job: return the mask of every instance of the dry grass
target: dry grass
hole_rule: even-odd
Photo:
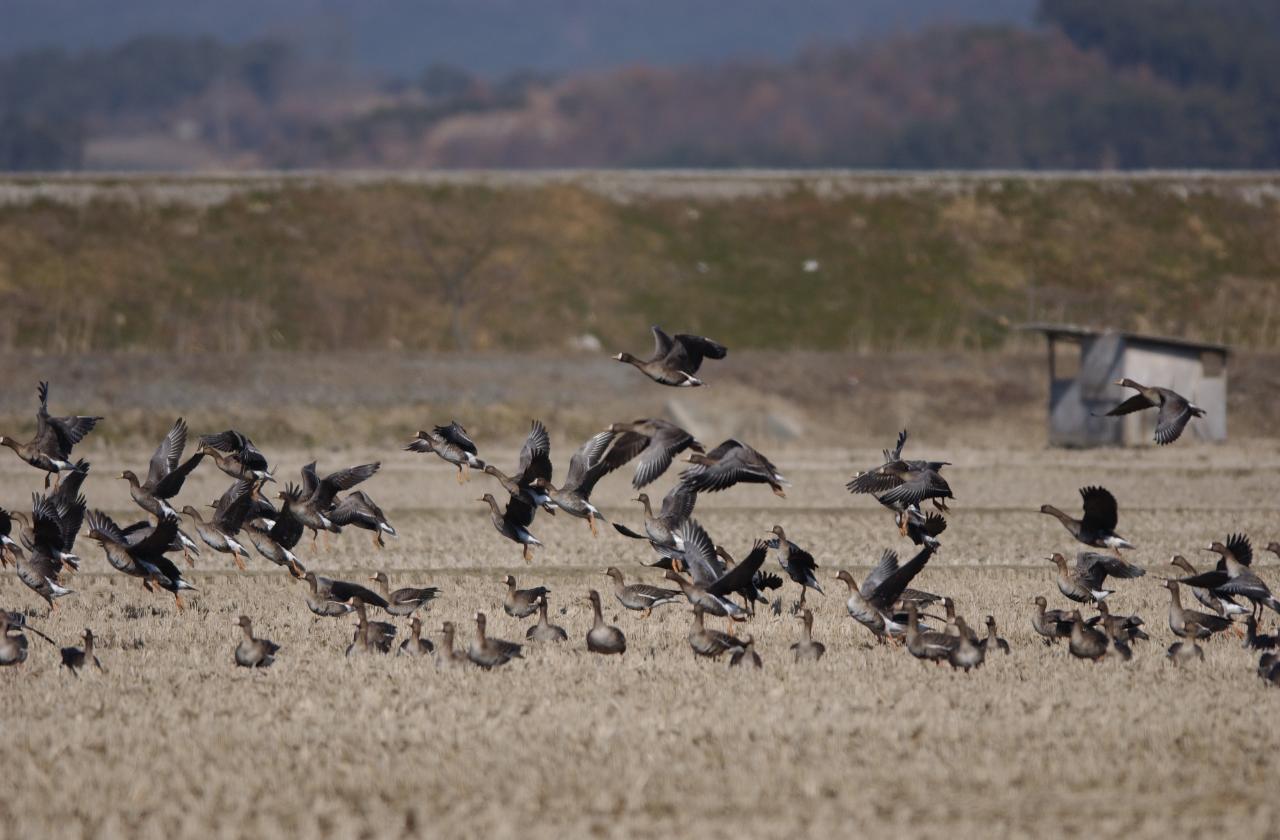
[[[1280,698],[1252,675],[1255,658],[1227,639],[1209,645],[1204,665],[1180,671],[1166,664],[1165,595],[1150,578],[1120,584],[1114,606],[1144,613],[1154,638],[1131,662],[1082,663],[1032,637],[1027,600],[1039,593],[1059,603],[1043,554],[1069,546],[1059,525],[1031,511],[1044,500],[1070,505],[1085,481],[1111,486],[1121,500],[1123,530],[1155,573],[1168,556],[1236,528],[1275,539],[1274,493],[1280,445],[1131,452],[949,451],[958,501],[944,549],[918,583],[951,594],[974,621],[993,613],[1015,650],[969,676],[921,665],[900,649],[875,647],[844,612],[836,568],[865,566],[897,536],[873,502],[843,493],[848,470],[873,452],[781,450],[776,459],[796,485],[785,503],[751,486],[705,499],[696,515],[717,538],[739,551],[776,521],[816,552],[827,597],[815,598],[816,636],[830,648],[820,665],[793,665],[786,650],[800,630],[792,617],[761,616],[750,626],[766,664],[762,673],[734,673],[720,663],[696,661],[686,645],[687,610],[666,607],[647,620],[606,607],[630,640],[626,658],[606,661],[586,654],[582,639],[590,619],[581,597],[609,563],[653,581],[640,546],[611,534],[594,541],[577,519],[539,517],[535,529],[549,546],[530,567],[488,527],[477,480],[459,489],[447,468],[409,454],[394,455],[368,487],[404,535],[380,555],[356,532],[325,552],[305,546],[305,562],[355,578],[382,567],[394,570],[393,584],[438,584],[444,593],[426,616],[429,628],[487,610],[494,635],[521,640],[525,626],[500,612],[502,573],[552,587],[553,620],[570,630],[570,644],[539,649],[498,672],[437,672],[429,662],[393,658],[344,659],[350,621],[313,619],[298,586],[257,559],[249,575],[207,555],[192,576],[200,590],[185,613],[108,570],[92,543],[80,542],[85,568],[54,618],[32,620],[66,645],[87,625],[99,636],[107,672],[75,679],[57,668],[57,652],[35,639],[28,664],[1,672],[0,751],[8,791],[0,800],[0,835],[19,837],[324,836],[686,836],[703,833],[768,836],[912,833],[916,837],[1067,835],[1267,834],[1280,818],[1274,795],[1280,732],[1272,723]],[[249,674],[231,664],[240,612],[284,648],[270,672]],[[95,506],[127,511],[123,483],[107,480],[125,463],[142,464],[145,452],[101,452],[89,488]],[[0,502],[21,506],[36,473],[4,457]],[[0,576],[0,604],[43,617],[44,609],[14,577]],[[614,477],[598,494],[612,517],[638,520],[625,483]],[[197,503],[217,493],[222,475],[202,470],[182,498]],[[322,466],[362,461],[375,451],[323,452]],[[279,462],[291,471],[307,453],[283,452]]]

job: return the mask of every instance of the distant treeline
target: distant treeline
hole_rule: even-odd
[[[787,62],[731,62],[707,66],[639,67],[550,77],[524,73],[493,80],[430,61],[417,79],[372,80],[297,55],[273,40],[229,47],[207,39],[159,36],[136,40],[113,50],[70,55],[52,49],[0,61],[0,168],[24,170],[110,166],[123,167],[339,167],[736,166],[960,168],[1271,168],[1280,166],[1280,4],[1270,0],[1041,0],[1038,27],[982,26],[940,29],[853,46],[810,50]]]

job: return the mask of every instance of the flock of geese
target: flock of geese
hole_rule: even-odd
[[[0,561],[54,610],[59,600],[74,594],[69,581],[81,564],[74,545],[83,527],[114,570],[138,579],[148,592],[168,592],[181,612],[183,591],[194,589],[170,554],[192,561],[205,548],[226,556],[242,571],[252,556],[247,546],[306,585],[304,601],[316,616],[357,618],[347,656],[392,652],[433,657],[439,667],[495,668],[522,656],[523,645],[565,643],[570,635],[547,617],[551,592],[543,586],[520,589],[514,576],[505,576],[503,610],[516,619],[536,618],[522,644],[489,636],[484,612],[475,613],[472,640],[463,647],[453,622],[442,622],[436,642],[424,636],[420,613],[440,595],[436,587],[398,587],[381,571],[365,585],[308,572],[294,551],[309,530],[312,543],[350,527],[366,531],[377,548],[397,532],[368,493],[355,488],[378,473],[380,463],[364,464],[321,475],[314,462],[272,495],[264,488],[279,485],[266,456],[236,429],[199,437],[198,452],[183,460],[189,429],[180,417],[150,459],[145,479],[128,470],[119,476],[146,517],[124,525],[88,505],[82,490],[91,465],[72,458],[72,450],[103,418],[49,415],[47,383],[41,382],[34,438],[24,444],[0,435],[0,443],[46,475],[43,492],[33,493],[31,512],[0,510]],[[435,456],[455,467],[461,485],[472,469],[496,480],[498,487],[476,500],[487,505],[494,530],[529,562],[541,543],[531,530],[538,511],[581,519],[595,536],[603,522],[625,537],[647,543],[668,587],[632,581],[615,565],[605,570],[617,604],[644,617],[664,606],[686,603],[692,608],[687,643],[697,657],[728,657],[731,666],[762,667],[752,635],[735,631],[763,605],[780,615],[786,580],[800,587],[793,609],[802,631],[790,650],[797,661],[818,661],[827,648],[814,637],[808,590],[822,594],[815,557],[776,524],[738,560],[692,517],[699,495],[760,483],[782,498],[789,483],[767,456],[733,438],[708,451],[686,431],[661,418],[611,424],[576,450],[557,485],[546,426],[535,419],[510,473],[481,459],[477,445],[457,421],[418,433],[405,449]],[[942,473],[948,462],[904,458],[905,430],[880,464],[858,472],[846,485],[851,493],[871,496],[892,515],[897,532],[917,548],[905,563],[889,548],[861,583],[847,570],[834,576],[847,587],[846,612],[880,644],[898,643],[913,657],[970,672],[990,655],[1010,653],[992,615],[973,625],[958,613],[953,598],[911,587],[939,548],[953,494]],[[1065,641],[1069,655],[1088,660],[1132,657],[1135,644],[1149,639],[1142,617],[1111,612],[1109,582],[1143,577],[1145,570],[1120,556],[1135,547],[1118,533],[1118,504],[1104,487],[1084,487],[1079,518],[1050,504],[1041,507],[1086,548],[1071,559],[1052,553],[1058,592],[1078,607],[1052,610],[1045,596],[1036,596],[1030,624],[1047,646]],[[1178,640],[1166,653],[1176,665],[1204,658],[1202,641],[1233,631],[1247,648],[1264,651],[1257,670],[1265,680],[1280,685],[1277,638],[1258,631],[1265,608],[1280,613],[1280,604],[1253,568],[1249,538],[1237,533],[1207,547],[1217,558],[1214,568],[1200,572],[1181,554],[1170,561],[1180,575],[1161,578],[1169,593],[1168,626]],[[703,360],[725,358],[726,347],[701,336],[665,333],[654,326],[655,351],[644,361],[625,352],[614,356],[663,386],[696,387]],[[1113,416],[1156,407],[1156,443],[1171,444],[1202,410],[1174,391],[1121,380],[1138,393],[1107,413]],[[635,460],[632,482],[643,523],[635,528],[608,520],[590,499],[597,482]],[[206,458],[232,480],[207,517],[194,505],[175,506],[184,482]],[[0,665],[18,665],[28,658],[27,632],[57,646],[19,611],[0,610]],[[628,647],[624,631],[604,620],[601,593],[592,588],[583,596],[594,614],[584,642],[591,653],[620,656]],[[272,665],[280,646],[254,634],[251,618],[240,615],[236,664],[260,668]],[[73,674],[90,664],[102,668],[88,628],[81,646],[61,647],[62,662]],[[665,473],[681,454],[686,465],[656,508],[644,489]],[[372,609],[409,621],[407,636],[396,646],[397,624],[369,618]],[[1204,610],[1183,607],[1184,589]],[[782,575],[763,567],[771,552]],[[725,631],[708,626],[708,618],[727,620]],[[1266,548],[1280,556],[1280,542]]]

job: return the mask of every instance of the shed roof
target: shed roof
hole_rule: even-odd
[[[1058,324],[1043,322],[1034,322],[1020,325],[1019,330],[1044,333],[1047,337],[1077,340],[1085,338],[1109,335],[1119,336],[1129,342],[1189,349],[1220,352],[1225,355],[1230,352],[1230,348],[1223,344],[1190,340],[1181,338],[1149,335],[1119,330],[1093,328],[1070,324]]]

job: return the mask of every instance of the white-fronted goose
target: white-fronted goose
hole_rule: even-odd
[[[305,528],[300,519],[293,513],[292,502],[286,499],[279,510],[275,511],[272,519],[255,518],[246,522],[245,532],[260,555],[274,564],[286,568],[294,578],[302,578],[306,572],[305,568],[292,552],[303,536]]]
[[[733,651],[730,656],[729,667],[749,667],[755,669],[761,669],[763,665],[761,657],[755,650],[753,636],[749,635],[743,639],[740,649]]]
[[[275,481],[265,456],[248,437],[235,430],[228,430],[220,433],[201,436],[199,440],[200,451],[211,457],[218,468],[226,474],[237,479],[250,479],[260,481]]]
[[[878,467],[856,473],[846,485],[846,489],[853,494],[872,494],[883,504],[897,511],[905,512],[912,504],[917,506],[926,500],[931,500],[940,511],[947,511],[946,499],[955,499],[951,489],[939,472],[950,462],[902,459],[902,450],[907,439],[907,430],[899,434],[895,450],[883,450],[885,462]],[[906,533],[905,522],[899,521],[901,532]]]
[[[985,653],[989,654],[994,651],[999,651],[1009,656],[1011,651],[1009,643],[1004,639],[998,636],[997,625],[994,616],[988,615],[985,619],[985,625],[987,629],[987,636],[980,641]]]
[[[369,579],[377,583],[382,596],[386,603],[385,611],[390,615],[401,616],[409,616],[427,605],[438,596],[440,590],[436,587],[428,587],[420,588],[406,587],[391,591],[389,577],[385,572],[379,571]]]
[[[545,489],[534,484],[540,479],[549,481],[553,475],[553,467],[550,457],[550,441],[548,432],[543,424],[536,419],[531,421],[531,430],[522,446],[516,472],[509,476],[490,463],[483,467],[484,473],[496,478],[512,498],[521,500],[535,508],[541,508],[554,515],[555,509]]]
[[[206,521],[197,509],[190,505],[183,506],[182,513],[192,520],[198,537],[208,546],[218,552],[229,555],[241,572],[246,569],[244,562],[250,556],[247,549],[236,539],[242,528],[250,507],[250,496],[256,480],[252,479],[239,479],[219,498],[211,520]]]
[[[265,668],[273,664],[276,653],[280,650],[280,646],[271,640],[254,636],[250,617],[242,615],[234,622],[234,626],[241,627],[243,638],[236,647],[234,654],[234,660],[238,666],[250,668]]]
[[[294,493],[283,492],[280,498],[289,498],[293,504],[295,513],[313,534],[313,543],[321,531],[330,532],[339,530],[338,526],[328,517],[336,505],[336,493],[349,490],[374,475],[380,468],[380,462],[369,463],[348,468],[331,473],[322,478],[318,475],[314,461],[301,468],[302,486]]]
[[[0,666],[13,666],[21,664],[27,660],[29,643],[22,631],[24,625],[12,623],[10,617],[10,613],[0,611]]]
[[[771,461],[755,449],[735,439],[728,439],[707,454],[694,453],[685,459],[693,465],[680,473],[680,481],[688,483],[696,492],[719,492],[740,483],[755,484],[767,484],[775,495],[785,498],[785,487],[790,485],[789,481],[781,475]]]
[[[710,658],[717,658],[726,652],[736,652],[743,649],[743,642],[736,637],[727,633],[705,628],[703,616],[704,612],[701,604],[695,603],[693,611],[693,623],[687,639],[695,655]]]
[[[979,667],[984,663],[986,650],[984,645],[978,642],[962,616],[957,616],[955,620],[957,631],[957,640],[948,653],[948,661],[952,668],[959,668],[968,673],[971,669]]]
[[[433,652],[435,646],[430,640],[421,638],[421,620],[415,615],[410,622],[410,635],[401,644],[399,650],[400,655],[419,656],[424,656]]]
[[[16,552],[21,550],[18,545],[11,537],[13,525],[13,518],[7,510],[0,508],[0,568],[7,567],[10,563],[15,562]]]
[[[1099,601],[1096,606],[1099,612],[1098,616],[1091,617],[1086,622],[1087,626],[1100,626],[1113,640],[1118,639],[1127,643],[1140,640],[1149,640],[1149,635],[1141,629],[1145,622],[1137,614],[1127,615],[1112,614],[1106,601]]]
[[[538,608],[539,618],[537,623],[526,630],[526,638],[531,641],[546,642],[559,642],[566,641],[568,637],[564,628],[548,623],[548,598],[544,596],[538,600]]]
[[[537,610],[539,601],[547,596],[550,590],[542,586],[521,590],[517,589],[517,582],[513,575],[506,575],[501,582],[508,588],[503,603],[504,612],[515,618],[523,618],[527,617]]]
[[[1194,597],[1203,605],[1214,611],[1217,615],[1228,617],[1247,614],[1251,611],[1239,603],[1230,596],[1219,596],[1202,587],[1189,587]],[[1174,555],[1171,560],[1171,564],[1187,573],[1187,575],[1193,577],[1199,574],[1198,570],[1182,555]]]
[[[79,569],[79,558],[74,552],[75,544],[87,506],[85,498],[79,491],[79,485],[83,481],[88,465],[84,464],[84,471],[75,471],[52,492],[45,495],[32,493],[32,517],[17,511],[13,515],[23,526],[20,535],[21,544],[31,551],[45,553],[62,565],[75,569]]]
[[[501,508],[492,494],[487,493],[478,500],[489,505],[492,524],[499,534],[521,546],[523,560],[527,563],[532,561],[531,550],[534,546],[540,547],[544,545],[527,530],[534,517],[535,507],[524,498],[514,496],[510,497],[505,508]]]
[[[623,573],[618,568],[610,566],[604,573],[613,580],[615,597],[626,609],[640,611],[646,619],[653,608],[676,602],[682,593],[678,590],[668,589],[642,583],[638,583],[629,585],[625,584]]]
[[[61,648],[60,653],[61,663],[60,667],[66,667],[73,675],[78,677],[78,671],[82,668],[91,663],[100,671],[106,673],[94,649],[95,641],[91,630],[86,628],[83,637],[83,648],[71,646]]]
[[[752,577],[749,583],[738,589],[738,594],[742,596],[749,616],[754,617],[756,603],[768,604],[769,600],[765,595],[766,590],[778,590],[782,588],[784,582],[782,577],[759,568]],[[731,571],[736,567],[737,562],[727,549],[717,544],[714,548],[717,557],[723,561],[726,572]],[[781,598],[778,597],[778,608],[774,614],[781,614]]]
[[[1133,655],[1129,642],[1124,636],[1121,630],[1115,623],[1106,625],[1104,630],[1110,645],[1110,651],[1108,655],[1114,654],[1120,657],[1123,661],[1127,662],[1131,660]]]
[[[1273,650],[1280,644],[1280,637],[1273,635],[1261,634],[1257,632],[1257,619],[1251,615],[1246,618],[1246,632],[1243,642],[1243,647],[1247,649],[1264,650]]]
[[[665,577],[677,583],[691,603],[702,606],[706,613],[738,620],[745,620],[744,610],[729,600],[730,594],[754,591],[754,578],[767,554],[767,547],[763,541],[757,541],[749,556],[729,570],[716,551],[714,543],[696,520],[689,519],[681,527],[680,531],[685,547],[681,557],[693,580],[689,581],[673,570],[666,571]]]
[[[622,654],[626,652],[626,641],[625,636],[619,628],[606,624],[603,618],[599,593],[595,590],[590,590],[587,597],[593,611],[593,623],[586,635],[587,648],[591,652],[605,655]]]
[[[1205,550],[1218,554],[1220,559],[1215,570],[1187,578],[1178,579],[1179,583],[1208,589],[1211,593],[1220,596],[1238,596],[1253,604],[1253,613],[1257,618],[1265,605],[1280,614],[1280,603],[1272,594],[1266,583],[1251,569],[1252,551],[1248,538],[1241,533],[1229,537],[1226,544],[1215,541]]]
[[[904,638],[909,654],[918,659],[939,663],[949,658],[951,650],[959,643],[958,637],[939,632],[920,630],[917,606],[913,603],[907,603],[907,621],[904,633]]]
[[[1257,668],[1257,672],[1260,678],[1273,686],[1280,686],[1280,655],[1268,652],[1261,655]]]
[[[849,571],[843,569],[836,578],[847,584],[849,593],[846,607],[851,617],[872,632],[878,642],[884,643],[886,635],[899,636],[904,634],[906,629],[894,614],[893,609],[910,581],[922,570],[932,556],[933,549],[926,546],[904,565],[899,566],[896,552],[886,549],[883,553],[880,561],[860,587]],[[908,609],[916,607],[916,601],[908,601]]]
[[[40,382],[38,389],[40,403],[37,412],[37,425],[35,435],[29,443],[21,444],[8,436],[0,436],[0,446],[8,446],[23,460],[32,466],[46,472],[45,487],[49,486],[50,476],[57,476],[61,471],[76,469],[69,460],[72,448],[88,434],[103,417],[86,416],[51,417],[48,412],[48,382]]]
[[[382,597],[362,585],[346,581],[322,577],[312,572],[307,572],[303,578],[309,585],[309,592],[306,599],[309,608],[314,614],[324,617],[338,617],[354,610],[354,599],[386,609],[387,603]]]
[[[820,642],[814,640],[812,636],[813,613],[807,608],[800,611],[798,618],[802,622],[803,630],[801,639],[790,646],[796,662],[807,661],[819,661],[826,652],[826,647]]]
[[[1103,600],[1115,591],[1102,588],[1107,576],[1124,579],[1130,579],[1143,576],[1146,571],[1117,557],[1091,552],[1078,552],[1074,567],[1069,567],[1066,558],[1059,552],[1046,558],[1057,567],[1056,583],[1060,592],[1069,599],[1081,603],[1095,603]]]
[[[612,523],[616,531],[630,538],[646,540],[666,561],[663,565],[666,569],[671,567],[670,560],[685,548],[678,529],[692,515],[696,502],[697,492],[688,484],[680,481],[664,496],[659,514],[653,515],[649,496],[642,492],[634,499],[644,506],[644,534],[637,533],[622,524]]]
[[[1204,651],[1194,639],[1201,638],[1195,619],[1189,619],[1185,625],[1185,634],[1183,640],[1175,642],[1167,649],[1167,657],[1175,666],[1181,666],[1204,660]]]
[[[1184,638],[1194,638],[1207,639],[1215,633],[1222,632],[1232,627],[1232,621],[1228,618],[1182,608],[1178,582],[1170,580],[1164,584],[1170,593],[1170,603],[1168,615],[1169,628],[1175,635]],[[1189,628],[1195,628],[1195,635],[1187,635],[1191,632]]]
[[[367,609],[363,599],[357,596],[351,599],[351,604],[358,618],[357,631],[353,640],[353,644],[359,643],[367,649],[374,649],[383,654],[390,653],[398,630],[395,625],[388,622],[368,620]]]
[[[431,433],[420,430],[416,438],[405,446],[405,450],[423,454],[432,453],[457,468],[457,481],[460,485],[467,480],[466,469],[471,468],[483,470],[486,463],[479,458],[476,445],[462,426],[454,420],[448,426],[436,426]]]
[[[810,588],[824,595],[814,573],[818,567],[813,555],[788,539],[782,526],[776,524],[769,532],[775,536],[766,543],[769,548],[778,552],[780,564],[790,579],[802,587],[801,594],[797,610],[804,608],[806,591]]]
[[[476,636],[468,648],[467,654],[470,661],[482,668],[488,670],[505,664],[514,658],[522,658],[522,645],[509,641],[488,637],[486,633],[486,615],[478,611],[475,615]]]
[[[653,482],[669,468],[676,456],[688,449],[701,454],[705,451],[701,444],[688,432],[671,422],[656,418],[644,418],[627,423],[613,423],[608,430],[616,435],[605,457],[616,469],[636,457],[641,456],[632,481],[633,487],[638,490]]]
[[[1134,549],[1133,545],[1115,532],[1118,521],[1118,509],[1115,497],[1103,487],[1092,486],[1079,489],[1083,502],[1083,517],[1077,520],[1052,505],[1042,505],[1040,512],[1056,517],[1074,538],[1088,546],[1113,550]]]
[[[1109,639],[1103,632],[1086,626],[1078,609],[1072,611],[1072,627],[1069,639],[1069,651],[1074,657],[1096,661],[1100,659],[1106,654]]]
[[[56,607],[56,599],[75,593],[64,584],[70,562],[66,558],[74,556],[60,549],[68,545],[67,538],[68,529],[79,530],[83,506],[79,507],[77,512],[65,508],[60,510],[50,497],[34,493],[30,540],[24,533],[23,537],[30,554],[14,549],[18,579],[47,602],[51,613]]]
[[[657,325],[651,327],[655,342],[653,354],[645,361],[625,352],[619,353],[613,357],[618,361],[632,365],[654,381],[663,385],[679,387],[697,387],[705,384],[695,376],[704,358],[724,359],[728,351],[723,345],[704,337],[687,334],[668,335]]]
[[[176,542],[177,520],[172,517],[164,517],[141,539],[131,542],[116,523],[106,514],[95,510],[88,513],[89,538],[99,543],[112,567],[125,574],[140,579],[144,587],[150,591],[156,587],[172,593],[178,611],[185,609],[180,592],[184,590],[196,591],[195,587],[184,579],[180,569],[164,555],[173,549]]]
[[[186,479],[204,457],[204,453],[198,452],[184,462],[180,462],[186,443],[188,429],[184,419],[178,418],[158,447],[150,460],[146,482],[140,482],[136,474],[129,469],[121,473],[120,478],[129,482],[131,498],[144,510],[158,518],[179,515],[167,501],[178,495]]]
[[[455,627],[452,621],[444,621],[441,628],[441,641],[435,655],[435,663],[438,670],[448,670],[466,667],[472,663],[465,652],[455,648]]]
[[[396,530],[390,524],[381,508],[363,491],[357,490],[347,495],[326,514],[331,524],[339,528],[351,526],[372,532],[372,541],[379,550],[386,546],[382,535],[398,536]]]
[[[938,513],[923,514],[918,505],[906,505],[899,511],[895,510],[895,520],[900,532],[909,538],[916,546],[927,545],[935,550],[941,546],[937,537],[946,530],[947,524],[945,519]],[[893,509],[893,504],[886,505]]]
[[[1205,411],[1171,389],[1157,386],[1144,386],[1129,378],[1123,378],[1114,384],[1134,389],[1138,392],[1107,412],[1104,416],[1118,416],[1159,406],[1153,440],[1160,445],[1166,445],[1177,440],[1192,417],[1201,417],[1205,415]]]
[[[548,479],[540,478],[534,480],[533,485],[547,494],[554,505],[572,516],[587,520],[593,536],[597,534],[596,519],[607,521],[596,506],[589,501],[597,481],[617,466],[604,459],[604,455],[614,436],[614,432],[604,431],[593,436],[572,455],[564,482],[557,488]]]

